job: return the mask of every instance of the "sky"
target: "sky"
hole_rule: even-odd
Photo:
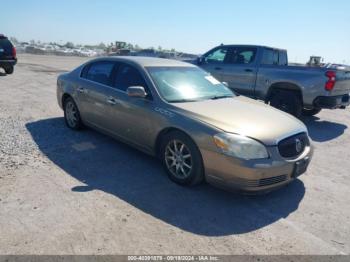
[[[350,0],[252,0],[248,1],[230,0],[211,1],[205,0],[73,0],[0,0],[0,33],[15,37],[20,41],[39,40],[45,42],[64,42],[71,41],[77,44],[97,44],[101,42],[108,43],[115,41],[123,41],[138,45],[145,48],[161,46],[166,49],[174,48],[180,51],[201,54],[222,43],[227,44],[254,44],[265,45],[287,49],[290,62],[306,62],[310,55],[318,55],[325,58],[325,62],[342,63],[350,64]]]

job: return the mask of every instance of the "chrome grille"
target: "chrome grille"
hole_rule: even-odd
[[[305,148],[305,147],[309,145],[309,141],[308,137],[306,133],[301,133],[287,138],[283,140],[278,143],[278,149],[281,156],[287,158],[291,158],[299,156],[300,154],[304,152]]]

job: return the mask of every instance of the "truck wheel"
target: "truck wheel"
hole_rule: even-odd
[[[288,113],[298,118],[301,116],[302,110],[302,103],[300,99],[300,98],[296,92],[284,90],[278,90],[273,93],[271,98],[270,99],[270,105],[280,110]]]
[[[14,71],[14,67],[12,66],[8,66],[10,67],[6,67],[5,70],[6,74],[12,74]]]
[[[204,179],[204,169],[201,154],[198,148],[191,138],[185,134],[179,131],[174,131],[167,134],[162,138],[160,152],[160,156],[163,163],[164,167],[167,172],[170,179],[176,183],[182,185],[195,185],[201,183]]]
[[[321,108],[317,108],[309,109],[304,108],[302,111],[302,114],[305,116],[313,116],[317,114],[322,110]]]

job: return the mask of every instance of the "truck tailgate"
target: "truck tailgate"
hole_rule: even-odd
[[[336,75],[336,82],[334,87],[331,93],[333,94],[331,95],[337,95],[350,94],[350,71],[337,70]]]

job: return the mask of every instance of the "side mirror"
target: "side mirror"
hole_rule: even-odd
[[[145,87],[139,86],[132,86],[127,88],[127,94],[129,97],[133,97],[144,98],[148,95],[147,94],[144,88]]]
[[[198,65],[203,64],[205,60],[204,57],[201,56],[197,58],[197,63]]]

